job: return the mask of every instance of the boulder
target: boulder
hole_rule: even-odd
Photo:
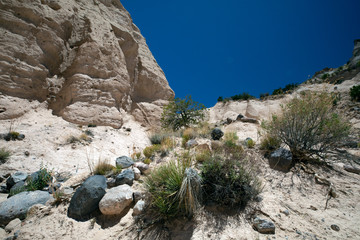
[[[25,191],[25,181],[22,181],[18,182],[13,186],[12,187],[10,190],[10,193],[8,197],[10,197],[15,194],[20,192]]]
[[[135,178],[133,169],[126,169],[121,172],[121,173],[116,176],[115,180],[115,184],[116,186],[120,185],[127,184],[131,186],[133,184],[134,178]]]
[[[198,143],[195,139],[191,139],[187,141],[186,144],[186,148],[191,148],[198,145]]]
[[[273,222],[269,220],[258,218],[260,217],[256,217],[253,222],[253,226],[255,230],[256,230],[260,233],[265,234],[275,234],[275,226]]]
[[[121,214],[125,208],[127,208],[133,201],[133,191],[129,185],[125,184],[124,185],[118,186],[108,190],[108,191],[105,195],[101,200],[99,204],[99,207],[102,214],[107,215],[114,215]]]
[[[220,140],[220,139],[224,134],[222,130],[218,128],[214,128],[211,133],[211,136],[213,140]]]
[[[98,208],[98,204],[106,192],[105,190],[107,186],[105,177],[100,175],[96,175],[88,178],[82,185],[82,186],[77,189],[70,202],[68,210],[68,216],[76,220],[85,220],[89,217],[91,213],[95,212]]]
[[[50,193],[43,191],[36,190],[38,191],[27,192],[23,192],[11,197],[5,201],[0,204],[0,225],[3,226],[7,225],[10,221],[16,218],[23,219],[26,217],[27,210],[32,206],[36,204],[45,204],[50,198]]]
[[[134,165],[134,161],[129,157],[125,156],[121,156],[116,159],[116,165],[117,167],[121,167],[122,169],[127,168],[128,168],[133,165]]]
[[[7,180],[6,182],[8,190],[9,189],[10,189],[17,183],[21,181],[25,181],[27,179],[28,175],[29,174],[19,171],[17,172],[16,172],[12,174],[11,175]]]
[[[144,210],[145,206],[145,201],[143,200],[139,200],[135,205],[133,209],[133,213],[132,214],[133,216],[137,216],[141,214]]]
[[[141,171],[137,168],[135,167],[133,168],[134,174],[134,176],[135,180],[139,180],[141,175]]]
[[[149,165],[142,162],[137,162],[133,165],[140,170],[142,174],[146,174],[146,173],[149,169]]]
[[[288,172],[292,166],[293,162],[292,161],[292,154],[290,151],[283,148],[279,148],[271,153],[269,157],[269,164],[271,168],[277,170],[281,171]]]
[[[21,226],[21,222],[22,223],[20,219],[18,218],[15,219],[11,221],[6,225],[5,229],[7,232],[11,232],[15,230],[19,230]]]

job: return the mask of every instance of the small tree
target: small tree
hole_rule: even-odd
[[[173,130],[177,130],[184,126],[184,127],[188,127],[192,124],[195,124],[204,119],[204,112],[205,106],[192,100],[191,96],[188,96],[184,99],[176,98],[168,103],[169,104],[164,107],[161,119],[162,127],[167,128],[172,128]]]
[[[353,86],[350,90],[350,95],[352,100],[359,101],[360,101],[360,85],[356,85],[358,86]]]
[[[349,122],[341,117],[335,110],[333,106],[333,97],[325,92],[317,93],[308,92],[301,95],[300,97],[292,99],[288,104],[282,107],[282,116],[273,116],[272,123],[271,121],[268,130],[271,135],[279,138],[284,143],[288,145],[295,159],[296,160],[300,161],[307,158],[317,156],[321,157],[340,142],[346,138],[349,134],[351,126]]]

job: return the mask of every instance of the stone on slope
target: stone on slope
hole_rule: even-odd
[[[142,162],[137,162],[133,165],[140,170],[142,174],[146,174],[149,169],[149,165]]]
[[[277,170],[281,171],[288,172],[292,166],[292,154],[290,151],[283,148],[279,148],[271,153],[269,157],[269,164],[271,168]]]
[[[116,165],[117,167],[121,167],[122,169],[127,168],[128,168],[133,165],[134,165],[134,161],[129,157],[125,156],[121,156],[116,159]]]
[[[90,215],[92,213],[98,209],[98,205],[100,201],[106,192],[105,190],[107,186],[105,177],[100,175],[96,175],[90,177],[83,183],[81,187],[78,188],[72,198],[68,210],[68,216],[76,220],[86,220]]]
[[[112,215],[121,214],[125,208],[126,208],[132,203],[133,199],[133,191],[129,185],[125,184],[109,189],[105,195],[101,200],[99,204],[100,211],[105,215]]]
[[[211,133],[211,136],[213,140],[220,140],[220,139],[224,134],[222,130],[218,128],[214,128]]]
[[[133,169],[126,169],[121,172],[121,173],[116,176],[115,180],[115,184],[116,186],[120,185],[127,184],[131,186],[133,184],[134,178],[135,178]]]
[[[21,226],[21,222],[22,223],[20,219],[18,218],[15,219],[11,221],[6,225],[5,229],[7,232],[11,232],[15,230],[19,230]]]
[[[275,234],[275,226],[273,222],[269,220],[258,218],[260,217],[256,217],[253,222],[253,226],[259,233],[266,234]]]
[[[138,168],[134,167],[133,169],[134,173],[134,178],[135,180],[139,180],[141,176],[141,172]]]
[[[16,218],[23,219],[26,217],[27,210],[32,206],[36,204],[45,204],[50,198],[50,194],[47,192],[38,190],[38,191],[27,192],[23,192],[11,197],[4,202],[0,203],[0,225],[3,226],[7,225],[10,221]]]
[[[6,182],[8,190],[9,189],[11,189],[15,184],[19,182],[24,181],[27,179],[28,175],[29,174],[19,171],[16,172],[12,174],[11,175],[7,180]]]
[[[135,205],[133,209],[133,213],[132,214],[133,216],[137,216],[141,214],[144,210],[145,206],[145,201],[143,200],[139,200]]]

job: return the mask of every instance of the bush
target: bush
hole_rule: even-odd
[[[38,175],[34,179],[30,177],[27,181],[27,183],[26,190],[29,191],[41,190],[45,187],[51,182],[52,176],[52,172],[50,171],[45,167],[41,166],[39,172],[38,170]]]
[[[110,173],[114,170],[116,170],[116,167],[115,167],[109,163],[109,160],[105,159],[107,160],[100,160],[94,168],[93,174],[96,175],[106,175]]]
[[[188,96],[184,99],[176,98],[168,103],[169,104],[164,107],[163,112],[161,118],[162,127],[167,128],[171,128],[175,131],[183,127],[189,127],[193,124],[196,124],[204,118],[204,112],[205,106],[192,100],[191,96]]]
[[[155,145],[156,144],[161,144],[164,139],[168,137],[168,134],[164,133],[153,133],[155,134],[151,134],[149,138],[149,139],[151,143],[151,144]]]
[[[201,169],[201,175],[203,183],[204,201],[207,203],[213,202],[225,207],[245,207],[248,201],[249,201],[256,197],[260,191],[260,181],[256,178],[255,174],[250,171],[245,169],[241,162],[230,158],[225,159],[220,156],[214,156],[204,163]]]
[[[271,152],[279,148],[281,144],[281,140],[279,138],[272,136],[270,134],[266,134],[262,140],[261,139],[260,145],[260,149],[262,150],[266,150],[266,152]]]
[[[236,132],[226,132],[224,136],[224,140],[225,146],[232,147],[236,145],[237,145],[238,136],[237,136]]]
[[[9,159],[10,155],[11,155],[9,151],[4,148],[1,148],[0,151],[0,163],[2,164],[4,163]]]
[[[151,157],[157,152],[161,150],[161,145],[157,144],[155,145],[149,146],[144,149],[143,152],[143,153],[146,158],[150,158]]]
[[[200,163],[204,162],[210,158],[211,158],[211,152],[212,151],[203,149],[201,150],[197,150],[195,157],[196,161]]]
[[[360,101],[360,85],[356,85],[358,86],[353,86],[350,90],[350,95],[352,100]]]
[[[191,169],[191,161],[185,158],[175,161],[171,161],[165,165],[163,165],[152,171],[152,172],[145,180],[145,185],[150,195],[152,208],[159,218],[168,219],[177,216],[185,215],[186,216],[191,217],[198,206],[201,195],[201,181],[199,176],[195,170]]]
[[[254,140],[252,139],[248,139],[244,142],[246,142],[246,146],[249,148],[254,148],[255,144],[256,144]]]
[[[304,92],[300,97],[292,99],[287,105],[283,106],[281,116],[274,115],[268,129],[269,134],[278,138],[289,147],[295,159],[299,161],[316,156],[322,157],[326,153],[347,137],[349,133],[351,125],[338,114],[333,107],[333,97],[325,92],[320,93]]]

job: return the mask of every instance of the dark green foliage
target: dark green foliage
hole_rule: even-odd
[[[94,135],[92,131],[90,130],[85,130],[85,132],[84,132],[87,136],[94,137]]]
[[[29,191],[41,190],[45,187],[50,183],[52,178],[51,173],[51,172],[46,169],[48,168],[42,167],[41,167],[38,173],[38,176],[33,179],[30,177],[27,181],[26,190]]]
[[[352,100],[360,101],[360,85],[356,85],[358,86],[353,86],[350,90],[350,95]]]
[[[222,102],[224,100],[222,96],[219,96],[217,100],[217,102]]]
[[[0,151],[0,164],[2,164],[6,162],[10,156],[10,152],[4,148],[1,148]]]
[[[257,196],[260,191],[260,183],[255,174],[250,171],[246,170],[240,161],[229,158],[223,158],[219,156],[215,156],[205,161],[201,169],[201,175],[203,183],[203,190],[204,194],[203,198],[206,203],[215,203],[225,207],[245,207],[248,201]]]
[[[269,96],[269,93],[260,93],[260,100],[262,100]]]
[[[277,88],[279,89],[275,89],[272,94],[273,95],[279,95],[283,94],[283,92],[282,88]]]
[[[272,94],[273,95],[280,95],[286,93],[290,91],[292,91],[298,87],[299,85],[296,83],[289,83],[291,84],[287,84],[284,88],[279,88],[274,90]]]
[[[239,94],[229,97],[232,98],[230,99],[235,101],[240,100],[246,100],[255,99],[255,97],[246,92]]]
[[[176,131],[182,127],[189,127],[190,125],[199,123],[204,117],[204,113],[205,107],[203,104],[196,102],[192,100],[191,96],[188,96],[184,99],[176,98],[168,103],[169,104],[164,107],[161,119],[162,127],[167,128],[171,128]]]
[[[88,127],[96,127],[98,125],[94,124],[88,124]]]
[[[328,73],[326,73],[322,75],[321,78],[321,79],[325,80],[326,79],[330,76]]]

